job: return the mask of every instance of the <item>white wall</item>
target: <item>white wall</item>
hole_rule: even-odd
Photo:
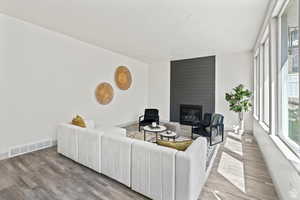
[[[296,169],[292,166],[291,161],[287,160],[287,157],[283,155],[283,154],[272,140],[268,133],[264,131],[260,124],[254,119],[253,127],[253,131],[256,139],[258,143],[267,165],[274,184],[279,195],[282,200],[300,200],[300,177]]]
[[[229,110],[229,105],[227,101],[226,103],[225,97],[225,93],[231,92],[232,89],[240,84],[246,85],[244,86],[252,90],[253,73],[252,68],[253,70],[252,61],[252,56],[251,52],[240,52],[242,53],[228,54],[220,54],[216,56],[216,112],[224,115],[225,123],[225,128],[230,130],[233,126],[238,124],[238,115],[235,113]],[[252,130],[253,124],[253,120],[252,113],[250,112],[245,115],[245,130]]]
[[[61,122],[69,122],[75,114],[80,114],[87,118],[96,120],[101,125],[116,125],[136,120],[148,103],[148,66],[141,62],[88,44],[25,22],[0,14],[0,88],[1,92],[0,117],[0,152],[6,152],[10,146],[20,145],[55,137],[55,126]],[[114,72],[118,65],[127,65],[131,71],[133,80],[132,87],[126,91],[121,91],[114,85]],[[104,106],[97,103],[94,96],[94,91],[97,85],[104,81],[110,82],[114,89],[114,100],[108,105]]]
[[[225,126],[227,129],[231,129],[233,125],[238,125],[238,119],[237,114],[229,110],[228,104],[225,100],[225,93],[232,91],[230,90],[240,84],[244,84],[248,88],[252,89],[252,81],[253,77],[252,66],[252,57],[251,52],[242,52],[244,53],[226,54],[216,55],[216,112],[224,115],[225,121]],[[170,105],[170,61],[164,61],[166,62],[155,63],[149,64],[149,83],[150,87],[149,92],[149,103],[152,107],[156,107],[160,109],[160,114],[163,119],[169,119]],[[245,114],[245,126],[246,130],[252,130],[252,117],[251,113]]]
[[[160,113],[160,119],[164,121],[169,121],[170,117],[170,62],[168,61],[164,61],[166,62],[154,63],[149,65],[149,106],[153,108],[158,108]]]

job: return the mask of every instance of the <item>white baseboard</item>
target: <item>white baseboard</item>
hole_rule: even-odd
[[[0,153],[0,160],[4,160],[8,158],[9,158],[9,152],[2,152],[4,153]]]

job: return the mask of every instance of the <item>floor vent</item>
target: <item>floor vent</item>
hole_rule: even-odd
[[[46,140],[42,141],[35,143],[28,144],[14,147],[10,148],[9,155],[9,157],[13,157],[24,154],[35,151],[50,147],[55,145],[56,143],[55,141],[49,140]]]

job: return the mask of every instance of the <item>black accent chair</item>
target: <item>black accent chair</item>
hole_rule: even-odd
[[[192,139],[193,137],[193,133],[206,137],[208,137],[210,141],[210,146],[212,146],[220,143],[223,142],[224,138],[224,116],[220,114],[210,114],[210,117],[207,112],[207,116],[205,113],[204,118],[204,120],[199,122],[198,124],[192,127]],[[213,139],[214,139],[219,136],[221,136],[221,140],[219,142],[213,143]]]
[[[199,132],[203,133],[205,128],[209,127],[209,126],[211,122],[212,116],[214,114],[210,113],[205,113],[204,115],[204,119],[197,122],[192,126],[192,133],[198,134]],[[202,130],[199,130],[200,129]]]
[[[141,130],[141,126],[144,126],[152,124],[153,122],[157,122],[155,123],[159,124],[159,110],[157,109],[145,109],[144,114],[145,115],[140,116],[139,119],[139,131]]]

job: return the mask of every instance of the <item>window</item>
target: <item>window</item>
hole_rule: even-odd
[[[263,78],[264,80],[263,74],[264,76],[264,50],[262,45],[260,46],[259,61],[259,93],[259,119],[262,123],[264,116],[264,110],[263,105],[264,99],[264,82]]]
[[[299,0],[290,0],[286,7],[283,10],[279,17],[279,29],[280,35],[279,39],[280,45],[280,66],[278,72],[278,81],[279,79],[278,88],[278,102],[279,114],[278,118],[279,122],[279,135],[288,145],[292,149],[296,152],[300,154],[300,125],[299,102],[299,8]]]
[[[270,47],[269,42],[270,44],[268,33],[268,28],[265,32],[265,36],[260,46],[255,55],[254,60],[254,75],[255,79],[254,92],[254,116],[262,122],[268,127],[269,127],[270,105],[270,97],[269,99],[270,93],[270,86],[269,88],[270,82],[270,68]]]
[[[270,65],[269,66],[270,59],[269,40],[269,38],[267,37],[262,46],[263,52],[263,61],[264,59],[263,66],[263,117],[262,121],[265,122],[263,123],[269,127],[269,114],[270,116],[269,107],[270,98],[269,100],[270,91],[269,82],[270,73],[269,75],[270,69],[269,71]]]
[[[259,111],[260,113],[259,108],[259,58],[258,51],[254,59],[254,114],[257,120],[258,118],[259,120]]]

